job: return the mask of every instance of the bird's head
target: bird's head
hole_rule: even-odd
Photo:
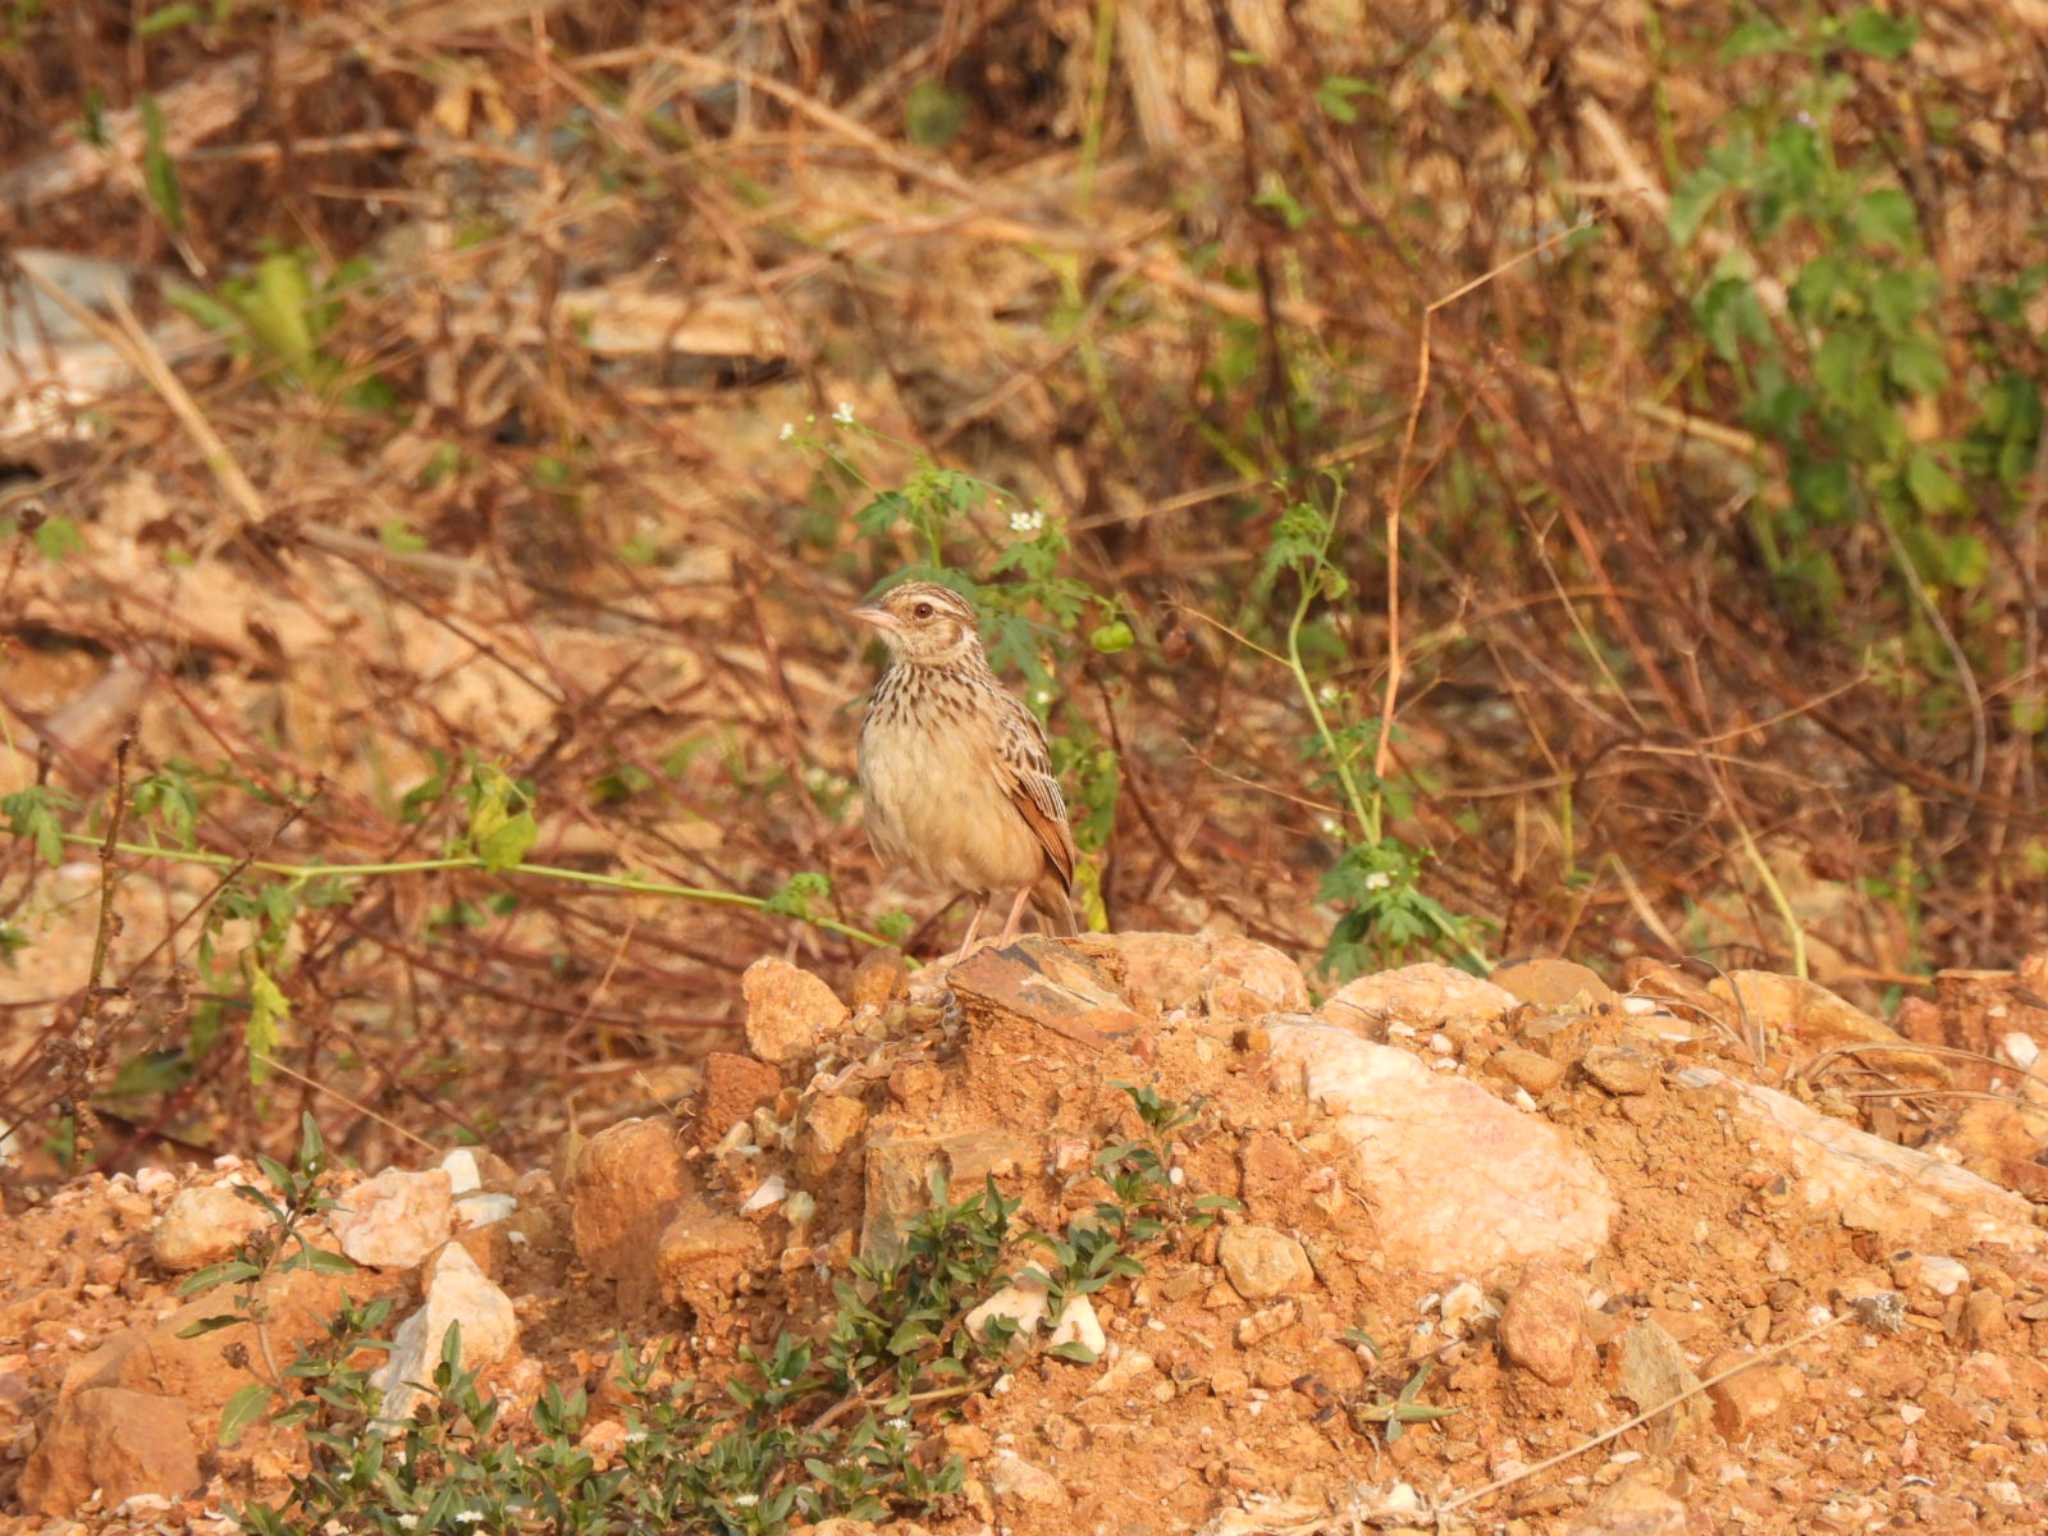
[[[851,616],[877,630],[897,660],[914,666],[947,666],[979,653],[980,644],[975,611],[968,601],[950,589],[928,582],[909,581],[890,589],[872,603],[851,610]]]

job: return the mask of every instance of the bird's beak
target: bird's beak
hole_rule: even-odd
[[[901,627],[899,621],[885,609],[874,605],[862,605],[849,610],[849,616],[860,622],[886,633],[893,632]]]

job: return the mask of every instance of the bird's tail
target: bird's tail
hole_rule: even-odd
[[[1056,874],[1049,871],[1033,886],[1030,901],[1045,923],[1048,931],[1059,937],[1078,937],[1080,928],[1066,887]]]

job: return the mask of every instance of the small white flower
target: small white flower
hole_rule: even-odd
[[[837,405],[833,413],[832,419],[839,424],[846,425],[854,424],[855,418],[853,407],[849,402],[841,401]]]
[[[1049,689],[1041,688],[1034,690],[1031,697],[1034,704],[1041,706],[1047,706],[1052,702],[1053,694]]]
[[[475,1509],[465,1509],[454,1514],[453,1519],[457,1522],[463,1524],[473,1524],[480,1523],[484,1518],[483,1511]]]
[[[398,1518],[398,1523],[401,1529],[408,1530],[416,1529],[418,1525],[418,1516],[411,1514],[401,1514]]]
[[[1342,831],[1341,823],[1334,817],[1325,815],[1320,819],[1318,825],[1319,830],[1324,836],[1331,837],[1339,836]]]
[[[796,430],[793,422],[785,421],[782,425],[778,436],[780,441],[786,442],[792,439]]]
[[[630,1430],[624,1438],[626,1444],[638,1444],[647,1440],[649,1434],[644,1430]]]
[[[1020,510],[1012,511],[1009,521],[1011,531],[1015,533],[1035,533],[1043,528],[1045,521],[1045,514],[1042,509]]]
[[[736,1495],[733,1501],[734,1505],[741,1508],[751,1508],[759,1504],[759,1496],[755,1494]]]
[[[1384,871],[1377,871],[1368,875],[1364,882],[1365,888],[1369,890],[1378,890],[1387,888],[1392,883],[1390,874]]]
[[[1340,699],[1340,690],[1332,683],[1326,682],[1318,688],[1318,701],[1325,705],[1335,704]]]

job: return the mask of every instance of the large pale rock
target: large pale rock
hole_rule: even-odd
[[[185,1404],[176,1399],[117,1387],[95,1387],[63,1397],[22,1473],[18,1493],[22,1507],[35,1514],[67,1517],[99,1491],[103,1508],[110,1508],[137,1494],[156,1494],[175,1501],[196,1490],[203,1481]]]
[[[1599,1495],[1567,1528],[1567,1536],[1685,1536],[1688,1529],[1687,1505],[1660,1486],[1646,1473],[1623,1477]]]
[[[1570,1267],[1553,1259],[1530,1264],[1506,1303],[1498,1328],[1499,1345],[1507,1359],[1552,1386],[1569,1384],[1576,1372],[1585,1342],[1584,1301],[1579,1279]]]
[[[1599,1170],[1546,1122],[1515,1110],[1472,1082],[1433,1071],[1408,1051],[1376,1045],[1338,1025],[1273,1016],[1268,1023],[1274,1070],[1292,1075],[1315,1104],[1334,1116],[1334,1127],[1354,1154],[1347,1180],[1368,1194],[1388,1264],[1434,1273],[1485,1274],[1507,1264],[1550,1256],[1584,1261],[1605,1246],[1616,1205]]]
[[[1290,1235],[1267,1226],[1243,1225],[1226,1228],[1221,1234],[1217,1257],[1234,1289],[1247,1300],[1262,1300],[1307,1289],[1313,1284],[1313,1273],[1302,1245]]]
[[[1268,1012],[1306,1010],[1310,993],[1298,965],[1286,954],[1266,944],[1236,935],[1137,932],[1086,936],[1068,942],[1067,949],[1103,961],[1116,980],[1116,988],[1138,1014],[1154,1018],[1175,1010],[1202,1010],[1224,1019],[1254,1018]]]
[[[1555,958],[1539,958],[1496,969],[1487,981],[1512,995],[1519,1001],[1551,1009],[1578,1008],[1589,1010],[1615,1001],[1615,993],[1593,970],[1581,964]]]
[[[1696,1065],[1676,1074],[1682,1088],[1727,1093],[1741,1133],[1759,1142],[1762,1158],[1789,1171],[1805,1204],[1855,1230],[1872,1232],[1889,1244],[1934,1250],[1958,1239],[2040,1251],[2045,1235],[2033,1222],[2030,1204],[2011,1192],[1926,1153],[1878,1138],[1816,1111],[1785,1094]]]
[[[1949,1071],[1939,1058],[1915,1049],[1893,1029],[1814,982],[1762,971],[1737,971],[1711,981],[1708,991],[1731,1005],[1738,994],[1752,1024],[1775,1030],[1790,1045],[1805,1048],[1794,1053],[1806,1059],[1838,1046],[1870,1046],[1878,1048],[1859,1051],[1851,1060],[1894,1075],[1945,1085],[1951,1080]]]
[[[820,1041],[847,1021],[850,1011],[821,979],[778,957],[765,956],[751,963],[741,978],[746,1007],[745,1031],[750,1051],[761,1060],[779,1065],[797,1062],[814,1053]]]
[[[151,1253],[160,1268],[172,1272],[195,1270],[230,1257],[242,1242],[266,1225],[269,1219],[263,1209],[225,1184],[184,1188],[174,1196],[151,1230]]]
[[[436,1257],[423,1306],[398,1326],[387,1362],[372,1375],[372,1385],[384,1394],[378,1419],[389,1424],[406,1420],[424,1394],[413,1384],[430,1382],[439,1363],[450,1327],[459,1327],[459,1362],[464,1369],[480,1369],[509,1357],[517,1343],[517,1323],[512,1300],[486,1276],[462,1246],[451,1244]]]
[[[606,1128],[583,1144],[569,1182],[572,1230],[578,1255],[595,1275],[618,1282],[621,1308],[630,1313],[640,1311],[653,1302],[659,1293],[654,1264],[657,1243],[691,1186],[675,1136],[666,1123],[631,1118]]]
[[[355,1262],[375,1268],[405,1270],[416,1266],[448,1239],[454,1224],[452,1181],[448,1172],[438,1168],[421,1172],[389,1169],[345,1192],[330,1219],[340,1249]]]
[[[1419,1029],[1436,1029],[1448,1023],[1494,1023],[1518,1005],[1518,999],[1508,991],[1449,966],[1436,963],[1421,963],[1354,979],[1331,996],[1318,1011],[1321,1018],[1351,1030],[1375,1028],[1387,1022],[1404,1023]]]
[[[1290,957],[1270,945],[1239,936],[1214,936],[1203,971],[1203,1002],[1211,1018],[1252,1019],[1270,1012],[1307,1011],[1312,1000],[1300,969]]]

